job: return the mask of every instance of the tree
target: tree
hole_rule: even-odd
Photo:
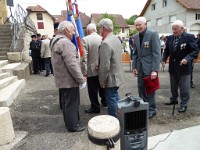
[[[116,22],[115,17],[111,15],[110,15],[107,13],[103,14],[102,13],[102,18],[100,19],[108,18],[112,20],[113,24],[113,32],[115,35],[119,33],[120,33],[121,29],[120,28]]]
[[[139,15],[135,15],[131,16],[129,19],[125,19],[126,23],[129,25],[134,25],[135,20],[138,16]]]

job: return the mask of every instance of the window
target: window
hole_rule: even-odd
[[[167,7],[167,0],[163,0],[163,8],[166,7]]]
[[[151,20],[147,20],[147,27],[150,27],[151,25]]]
[[[37,16],[37,20],[43,20],[43,16],[42,13],[38,13],[36,14]]]
[[[125,29],[123,27],[122,29],[122,33],[125,33]]]
[[[158,18],[157,21],[157,26],[161,26],[162,24],[162,18]]]
[[[169,21],[169,23],[173,23],[176,19],[176,15],[172,15],[174,16],[170,16]]]
[[[151,7],[152,11],[156,9],[156,3],[151,5],[153,6]]]
[[[197,12],[196,14],[196,18],[194,19],[199,20],[200,20],[200,12],[199,15]]]
[[[44,23],[42,22],[38,22],[38,29],[44,29]]]

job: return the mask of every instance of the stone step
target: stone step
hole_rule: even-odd
[[[0,60],[7,60],[9,58],[6,56],[0,56]],[[1,73],[1,69],[0,71]]]
[[[0,80],[11,76],[10,75],[9,73],[0,73]]]
[[[5,30],[11,30],[11,25],[0,25],[0,31]]]
[[[18,77],[16,76],[10,76],[12,77],[8,77],[0,80],[0,90],[4,88],[14,82],[18,80]]]
[[[8,47],[0,47],[0,51],[9,51],[10,48]]]
[[[25,84],[25,79],[21,79],[21,80],[16,81],[11,84],[8,86],[0,90],[0,107],[7,107],[11,105],[18,95],[22,88],[24,88]]]
[[[8,60],[0,60],[0,68],[8,64]]]
[[[12,41],[10,40],[0,40],[0,44],[1,46],[4,45],[11,45]]]
[[[12,76],[13,72],[13,71],[16,67],[20,66],[21,63],[11,63],[9,64],[8,64],[0,68],[0,72],[9,72]]]

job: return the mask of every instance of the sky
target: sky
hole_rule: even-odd
[[[90,13],[103,13],[116,14],[120,14],[125,18],[127,19],[136,14],[139,15],[144,7],[145,4],[147,0],[76,0],[78,4],[79,11],[85,13],[89,16],[92,14]],[[66,8],[66,0],[13,0],[13,1],[15,5],[19,3],[23,8],[27,8],[29,6],[35,6],[39,4],[41,6],[46,10],[52,15],[59,15],[61,14],[61,10],[65,10]],[[74,2],[74,0],[70,0],[73,2]]]

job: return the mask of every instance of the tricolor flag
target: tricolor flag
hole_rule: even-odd
[[[72,22],[75,27],[75,34],[72,41],[76,47],[77,51],[77,54],[79,51],[80,57],[82,57],[84,53],[82,44],[81,39],[82,38],[84,37],[84,34],[81,21],[80,16],[80,14],[78,10],[78,5],[76,0],[75,0],[73,4],[72,4],[71,0],[66,0],[67,10],[67,20]]]

